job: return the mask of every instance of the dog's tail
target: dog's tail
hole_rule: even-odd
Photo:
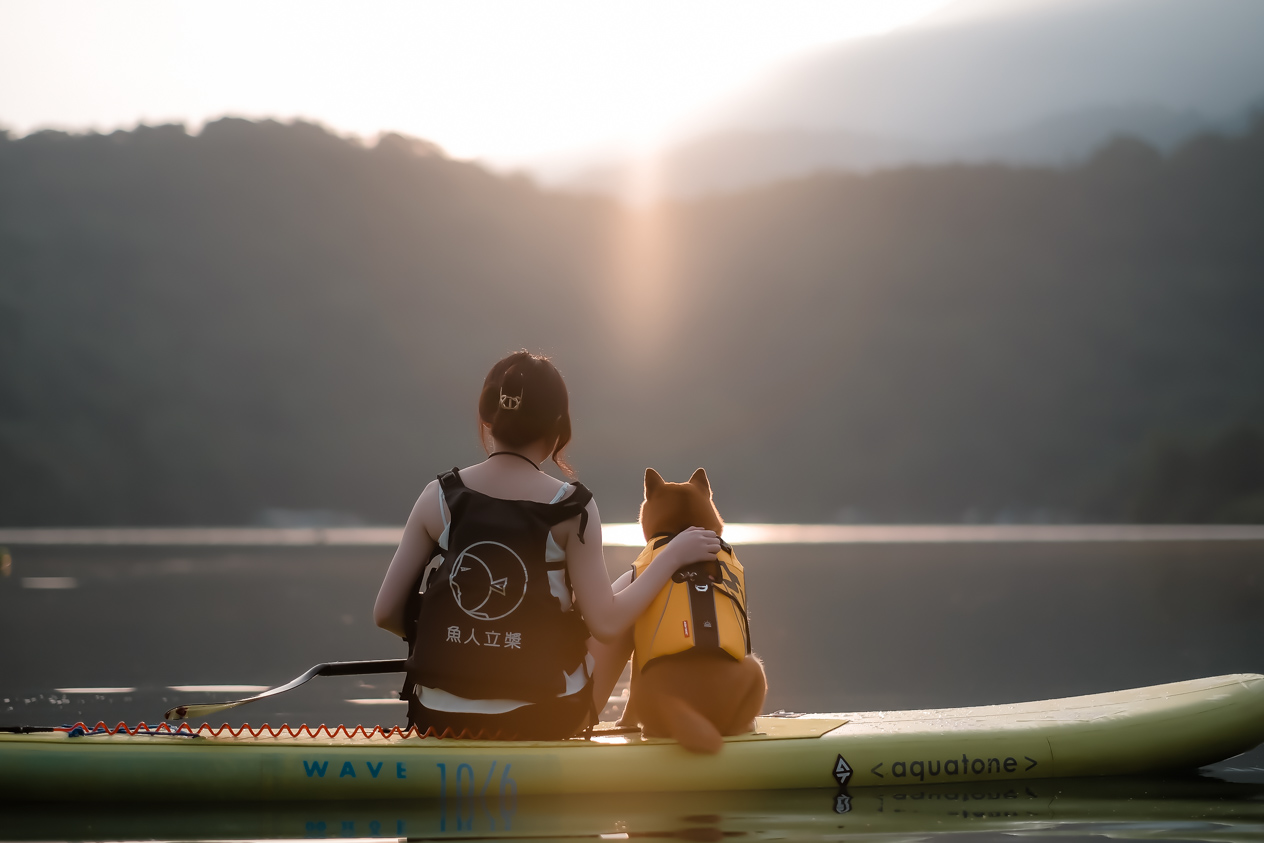
[[[667,723],[671,737],[678,741],[686,750],[697,753],[712,754],[718,753],[723,748],[723,740],[720,732],[714,724],[685,701],[673,695],[666,695],[661,702],[661,709]]]

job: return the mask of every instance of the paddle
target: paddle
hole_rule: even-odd
[[[284,685],[276,687],[254,696],[234,701],[203,704],[180,705],[167,711],[164,715],[164,720],[182,720],[190,718],[203,718],[216,713],[287,692],[302,685],[317,676],[339,676],[396,673],[405,672],[405,659],[348,661],[317,664],[298,677]]]

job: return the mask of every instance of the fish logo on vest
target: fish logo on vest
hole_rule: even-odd
[[[470,617],[486,621],[497,620],[512,614],[524,600],[528,578],[526,565],[514,550],[499,542],[483,541],[472,544],[461,552],[455,561],[449,581],[456,604]]]

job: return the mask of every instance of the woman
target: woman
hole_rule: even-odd
[[[446,473],[426,486],[413,509],[374,606],[375,623],[409,641],[410,725],[425,729],[541,740],[567,738],[596,720],[627,660],[633,623],[680,566],[714,559],[721,546],[715,532],[693,528],[678,535],[637,579],[617,594],[612,591],[603,557],[600,517],[590,492],[579,482],[561,482],[538,469],[550,457],[568,477],[574,477],[562,454],[571,437],[568,394],[561,376],[548,358],[521,351],[503,358],[487,374],[479,401],[480,437],[489,456],[477,465]],[[426,570],[424,593],[417,597]],[[428,564],[441,553],[437,568]]]

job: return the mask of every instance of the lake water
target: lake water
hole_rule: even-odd
[[[832,711],[961,706],[1075,695],[1227,673],[1264,671],[1264,531],[1192,528],[1192,532],[1070,527],[822,528],[796,534],[747,534],[747,540],[794,542],[738,545],[748,576],[754,648],[764,659],[771,684],[765,710]],[[403,657],[403,644],[371,625],[371,605],[391,553],[386,533],[358,540],[302,535],[265,542],[217,533],[102,537],[0,532],[14,556],[0,582],[0,725],[156,721],[174,704],[233,698],[286,681],[321,661]],[[1264,840],[1264,751],[1258,750],[1196,773],[1157,779],[1111,779],[853,791],[848,813],[839,814],[831,791],[519,800],[507,820],[501,806],[472,806],[460,818],[426,803],[264,806],[43,806],[0,803],[0,840],[255,839],[282,837],[656,837],[716,841],[724,838],[921,840],[938,835],[1206,840]],[[287,695],[218,715],[215,722],[403,724],[404,706],[393,698],[400,680],[395,677],[320,678]],[[605,551],[612,574],[622,570],[636,554],[634,533]],[[604,715],[618,714],[617,697]]]

